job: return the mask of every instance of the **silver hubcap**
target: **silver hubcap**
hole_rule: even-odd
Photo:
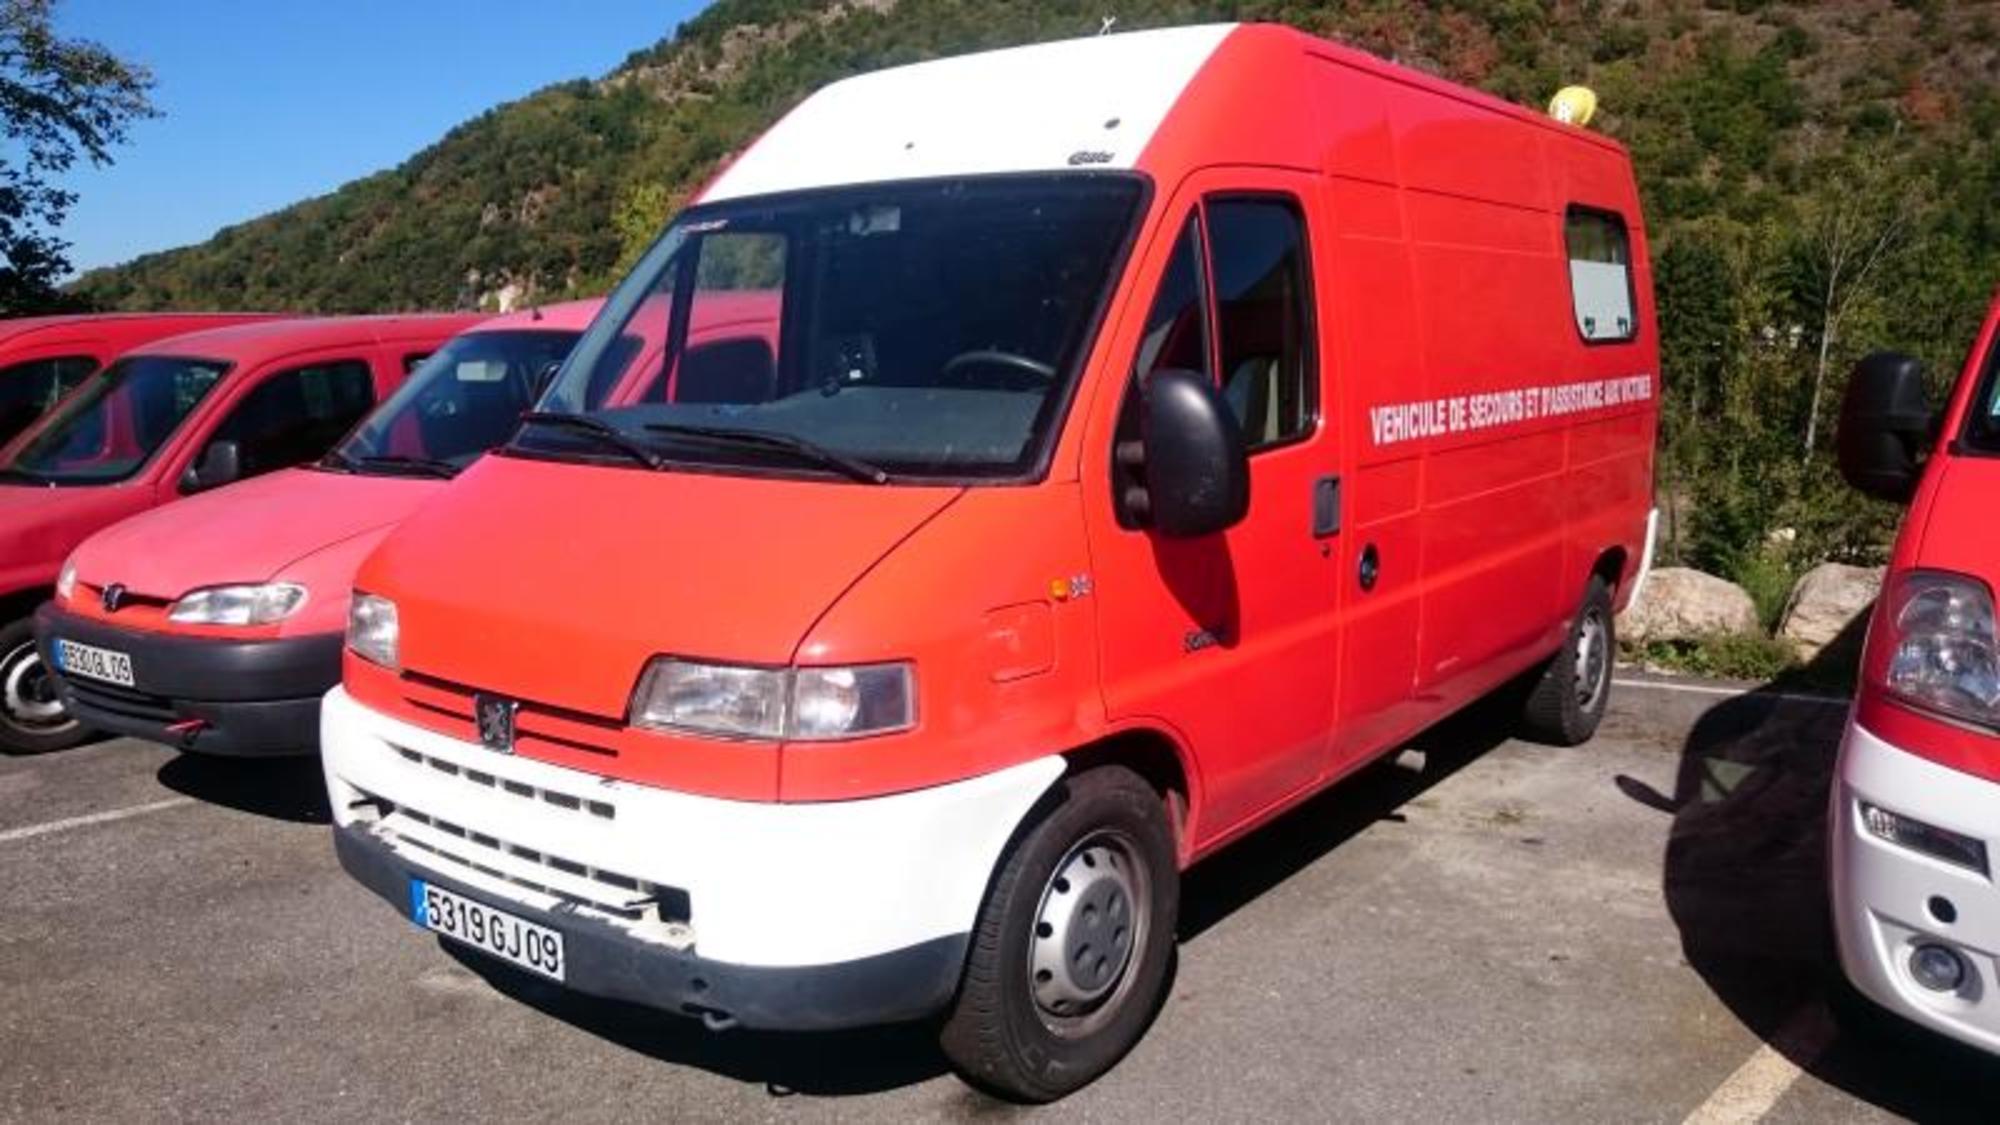
[[[7,725],[30,734],[47,734],[65,730],[75,725],[75,720],[67,715],[56,692],[55,685],[32,642],[25,642],[0,657],[0,717]]]
[[[1604,689],[1611,662],[1607,624],[1601,611],[1593,609],[1582,619],[1575,650],[1575,680],[1577,699],[1580,709],[1586,712],[1593,710]]]
[[[1135,849],[1122,835],[1105,831],[1086,838],[1071,849],[1044,886],[1029,951],[1029,977],[1036,1005],[1053,1030],[1081,1033],[1110,1015],[1148,934],[1145,903],[1149,902],[1146,870],[1134,859]]]

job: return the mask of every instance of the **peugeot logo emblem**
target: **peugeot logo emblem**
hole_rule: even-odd
[[[482,744],[488,749],[505,754],[512,754],[516,735],[515,720],[519,705],[517,701],[503,697],[475,692],[474,699],[475,721]]]
[[[112,583],[105,586],[101,592],[101,603],[104,610],[109,613],[117,612],[123,604],[128,589],[121,583]]]

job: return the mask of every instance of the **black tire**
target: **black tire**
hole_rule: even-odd
[[[54,682],[35,647],[32,619],[23,618],[0,625],[0,752],[13,755],[39,754],[78,745],[89,737],[89,731],[68,714],[54,694]]]
[[[1091,1082],[1114,1066],[1141,1037],[1163,1000],[1174,950],[1179,890],[1175,843],[1161,795],[1129,769],[1108,765],[1065,777],[1011,847],[981,907],[960,988],[940,1031],[940,1045],[962,1079],[1008,1101],[1051,1102]],[[1090,954],[1092,938],[1109,941],[1118,966],[1110,971],[1103,945]],[[1062,935],[1039,924],[1048,917],[1067,919]],[[1117,952],[1120,920],[1130,938],[1122,953]],[[1115,906],[1121,892],[1130,905],[1122,915]],[[1051,964],[1063,971],[1062,978],[1035,966]],[[1101,994],[1076,999],[1093,988]]]
[[[1601,576],[1592,575],[1562,647],[1536,675],[1524,701],[1521,716],[1521,733],[1531,740],[1559,746],[1577,746],[1592,738],[1607,708],[1616,649],[1615,623],[1610,589]]]

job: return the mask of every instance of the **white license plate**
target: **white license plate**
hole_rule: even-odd
[[[555,931],[414,878],[410,884],[410,913],[415,924],[557,981],[564,980],[565,968],[563,936]]]
[[[61,672],[130,687],[136,686],[130,656],[125,653],[62,639],[56,641],[56,652]]]

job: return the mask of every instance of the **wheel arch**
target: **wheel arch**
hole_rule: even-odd
[[[1136,725],[1111,732],[1099,739],[1065,753],[1070,775],[1101,766],[1116,765],[1132,770],[1162,797],[1174,835],[1179,863],[1184,868],[1191,859],[1193,848],[1192,829],[1201,801],[1199,775],[1180,740],[1161,727]]]

